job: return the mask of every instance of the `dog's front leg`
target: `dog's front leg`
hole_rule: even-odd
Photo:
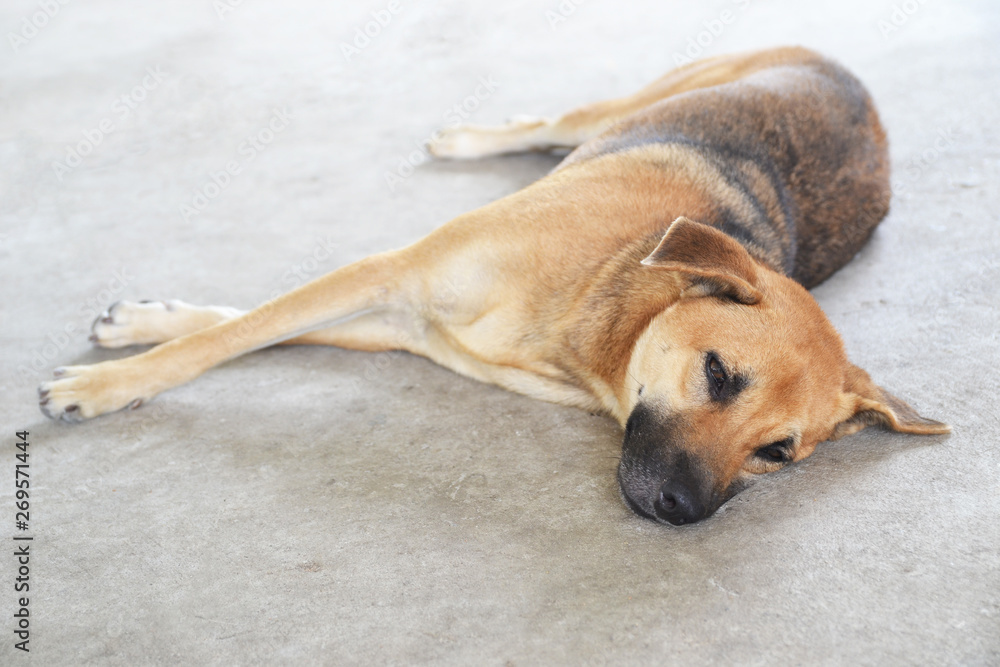
[[[319,329],[334,331],[341,325],[348,336],[358,335],[358,323],[366,320],[372,324],[362,327],[370,346],[409,349],[420,346],[411,333],[393,335],[394,322],[408,322],[406,314],[413,301],[411,292],[419,288],[408,276],[412,274],[406,252],[394,252],[370,257],[326,275],[242,315],[170,341],[137,356],[86,366],[73,366],[56,369],[55,380],[42,384],[39,389],[41,409],[50,417],[76,421],[128,407],[135,407],[163,391],[191,380],[217,364],[250,351],[285,341]],[[332,334],[330,342],[336,344],[336,336]]]

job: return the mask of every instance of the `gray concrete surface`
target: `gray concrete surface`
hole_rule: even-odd
[[[997,409],[998,375],[1000,16],[996,3],[901,0],[680,2],[400,3],[388,24],[355,54],[342,49],[387,3],[232,1],[113,2],[65,3],[49,18],[38,0],[7,0],[0,8],[0,253],[2,454],[0,458],[0,663],[52,665],[239,664],[715,664],[1000,664],[1000,501]],[[390,186],[386,177],[463,103],[474,120],[494,123],[516,113],[555,113],[581,103],[629,92],[665,70],[699,38],[705,55],[793,42],[815,47],[845,62],[870,86],[890,134],[897,192],[891,215],[859,258],[815,292],[859,364],[926,414],[954,424],[951,437],[917,438],[870,431],[820,448],[810,460],[762,480],[701,526],[674,530],[634,517],[619,500],[614,478],[620,433],[604,417],[537,402],[462,378],[419,358],[304,348],[264,351],[233,361],[137,410],[74,426],[45,421],[37,409],[34,388],[58,364],[96,362],[132,352],[91,351],[84,332],[90,312],[120,298],[166,298],[249,307],[300,279],[418,238],[440,223],[530,183],[557,163],[551,156],[514,156],[467,164],[425,163]],[[31,515],[30,655],[14,650],[14,430],[30,430]],[[242,142],[264,130],[278,110],[292,117],[252,158]],[[211,178],[233,160],[241,172],[214,189]],[[196,203],[204,209],[185,218],[180,207]],[[67,152],[87,140],[78,164]]]

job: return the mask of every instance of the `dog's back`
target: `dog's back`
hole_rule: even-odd
[[[629,116],[607,132],[581,146],[568,157],[561,168],[607,153],[620,153],[656,144],[690,147],[706,158],[741,199],[735,206],[719,206],[713,218],[701,220],[738,239],[754,256],[808,287],[820,283],[848,261],[860,249],[888,211],[890,195],[886,137],[869,96],[860,82],[841,66],[807,50],[795,48],[774,53],[780,61],[736,81],[672,96]]]

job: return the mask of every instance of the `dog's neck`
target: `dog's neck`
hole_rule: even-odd
[[[563,366],[601,400],[606,410],[616,417],[627,408],[627,375],[629,363],[636,342],[654,318],[678,299],[681,291],[680,282],[674,274],[640,264],[657,245],[662,235],[655,234],[624,247],[605,264],[586,289],[574,325],[568,328],[565,348],[572,356],[563,360]],[[602,325],[594,328],[595,322]]]

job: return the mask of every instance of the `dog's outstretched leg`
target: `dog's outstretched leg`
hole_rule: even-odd
[[[94,321],[90,339],[96,346],[104,348],[119,348],[134,345],[160,344],[207,328],[225,320],[241,316],[246,312],[234,308],[210,306],[206,307],[195,306],[178,300],[163,301],[144,301],[140,302],[120,301],[113,304]]]
[[[430,153],[439,158],[468,159],[508,153],[574,148],[604,132],[620,120],[663,99],[689,91],[718,85],[739,79],[755,71],[786,63],[795,64],[816,58],[815,54],[797,47],[787,47],[764,52],[713,57],[677,68],[632,95],[582,106],[556,119],[520,116],[500,126],[462,125],[442,130],[427,144]]]
[[[463,125],[439,131],[427,145],[428,151],[437,158],[468,159],[500,154],[576,147],[590,137],[585,133],[572,130],[551,119],[528,116],[517,116],[500,126]]]
[[[408,291],[420,288],[408,280],[408,261],[403,253],[393,252],[367,258],[326,275],[253,310],[167,342],[137,356],[86,366],[63,367],[55,371],[56,379],[38,387],[42,410],[51,417],[75,422],[126,407],[135,407],[165,390],[193,379],[206,370],[226,360],[256,349],[302,337],[320,329],[327,330],[311,342],[324,342],[370,350],[401,349],[421,352],[419,314],[410,312],[409,304],[417,302]],[[215,312],[217,318],[228,314]]]
[[[94,321],[90,340],[98,347],[111,349],[137,345],[161,344],[208,328],[224,321],[237,318],[249,312],[237,308],[218,306],[197,306],[178,300],[133,302],[120,301],[113,304]],[[305,344],[351,346],[343,343],[345,332],[343,326],[314,331],[277,343],[281,345]]]

